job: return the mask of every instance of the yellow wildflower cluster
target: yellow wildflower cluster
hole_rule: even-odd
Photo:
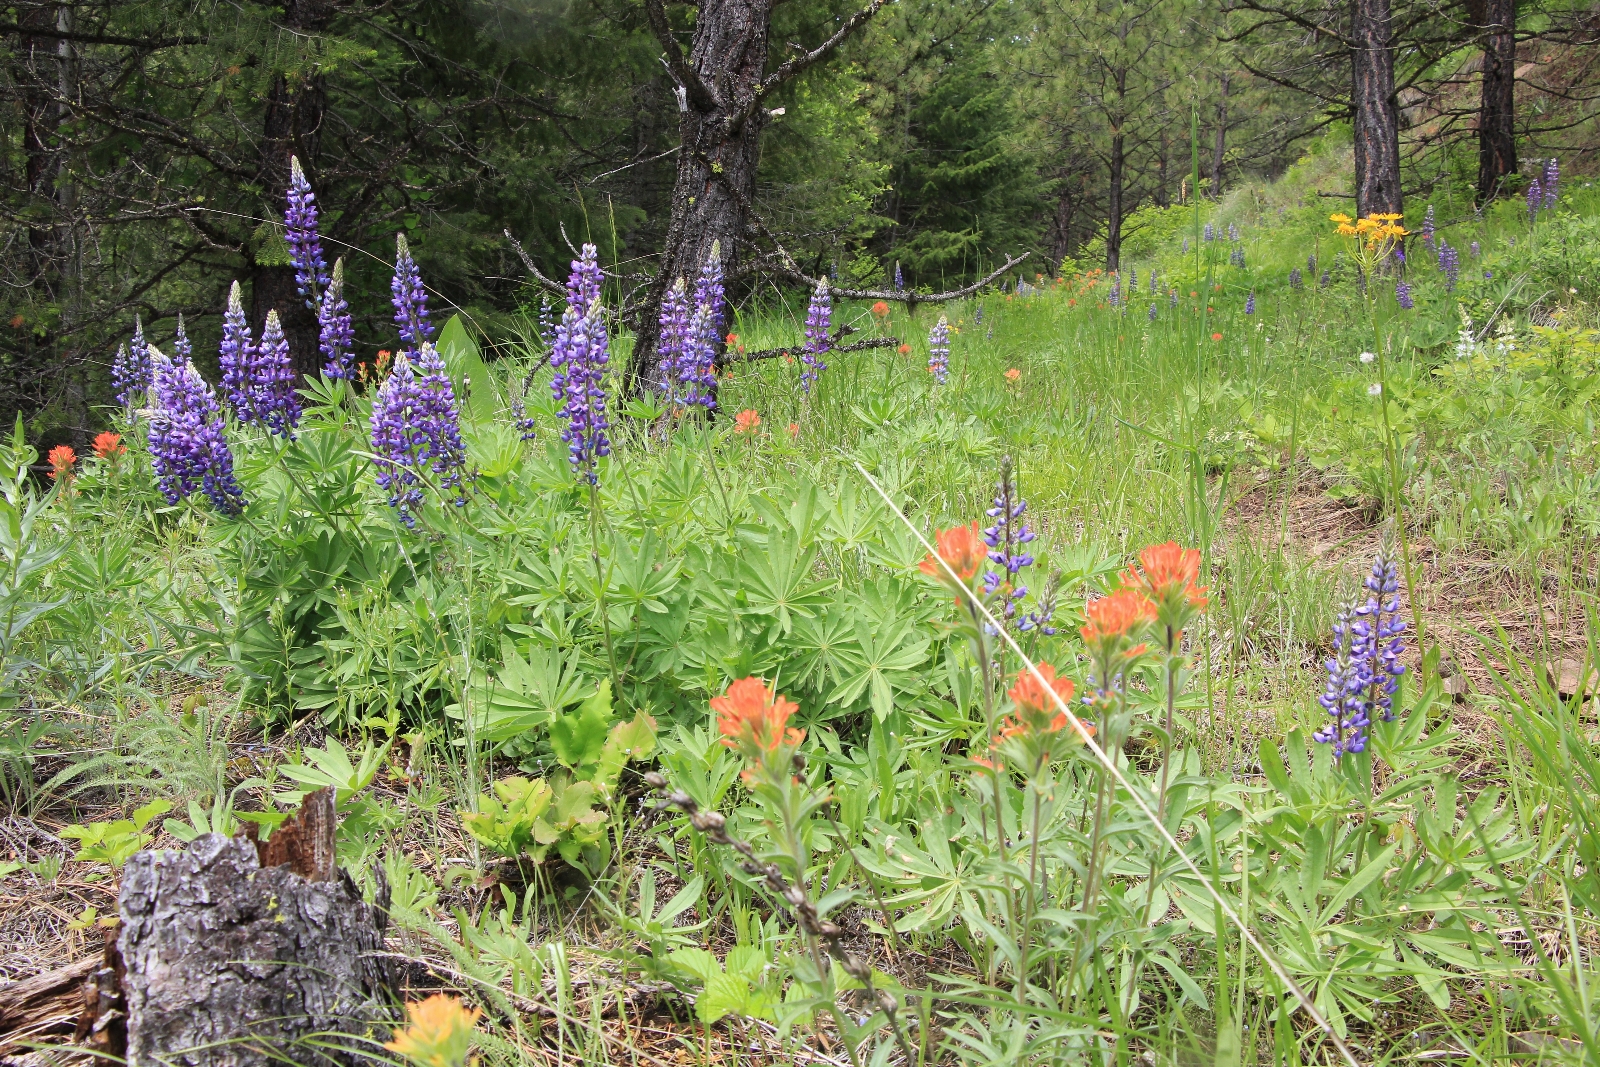
[[[1336,231],[1341,236],[1360,238],[1368,250],[1375,250],[1380,246],[1392,244],[1409,232],[1398,224],[1403,215],[1396,213],[1373,213],[1357,220],[1343,214],[1334,214],[1329,218],[1338,225]]]
[[[1354,239],[1354,255],[1363,272],[1369,272],[1388,257],[1408,231],[1400,225],[1401,213],[1371,213],[1357,220],[1343,214],[1334,214],[1329,217],[1336,225],[1336,234]]]

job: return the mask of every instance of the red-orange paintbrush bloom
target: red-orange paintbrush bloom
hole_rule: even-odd
[[[1048,684],[1042,685],[1030,670],[1025,669],[1019,673],[1015,684],[1009,689],[1008,694],[1015,706],[1015,713],[1004,721],[999,732],[1002,739],[1028,735],[1039,736],[1058,733],[1069,728],[1068,716],[1059,710],[1052,692],[1065,704],[1072,700],[1075,690],[1074,682],[1069,678],[1056,676],[1055,668],[1049,664],[1038,664],[1038,670]],[[1093,735],[1094,727],[1085,723],[1086,732]],[[1082,739],[1074,730],[1073,737]]]
[[[718,726],[723,744],[752,758],[775,752],[781,745],[796,746],[804,740],[805,732],[786,726],[789,716],[799,710],[797,705],[772,691],[761,678],[748,677],[732,682],[725,695],[710,699],[711,709],[718,714]]]
[[[110,431],[105,431],[98,434],[93,441],[93,449],[96,455],[103,459],[112,459],[126,452],[126,447],[122,443],[120,435]]]
[[[936,555],[930,554],[919,564],[922,573],[948,584],[949,574],[941,560],[953,570],[962,583],[969,582],[988,558],[989,549],[983,540],[976,521],[967,526],[959,526],[938,532],[936,536]]]
[[[1172,540],[1163,544],[1150,546],[1139,552],[1140,570],[1128,569],[1123,574],[1124,583],[1142,589],[1148,597],[1159,605],[1171,599],[1181,597],[1191,607],[1202,610],[1208,605],[1208,588],[1197,585],[1201,556],[1197,549],[1185,549]]]
[[[72,470],[77,458],[74,450],[69,445],[57,445],[48,452],[47,459],[51,466],[50,479],[55,480],[65,475],[70,479]]]
[[[1155,606],[1141,591],[1130,588],[1122,588],[1105,597],[1090,602],[1085,606],[1086,623],[1079,631],[1086,644],[1094,646],[1121,641],[1150,623],[1155,618]]]
[[[1052,692],[1064,702],[1070,702],[1074,695],[1075,687],[1072,678],[1057,677],[1054,667],[1048,663],[1038,664],[1038,671],[1049,686],[1042,685],[1032,671],[1025,669],[1019,673],[1016,683],[1007,693],[1018,708],[1033,712],[1055,712],[1057,707]]]

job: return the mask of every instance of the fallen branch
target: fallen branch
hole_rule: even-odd
[[[1006,263],[981,279],[962,288],[939,293],[929,293],[903,289],[879,290],[851,289],[829,284],[829,292],[835,296],[849,299],[880,300],[904,303],[910,308],[920,303],[943,303],[963,298],[977,292],[1032,256],[1032,251],[1016,256],[1008,256]],[[798,271],[779,266],[773,272],[814,289],[821,281],[811,278]]]
[[[898,347],[901,343],[898,337],[871,338],[845,345],[839,343],[844,337],[860,331],[855,327],[842,323],[830,338],[830,344],[826,353],[846,353],[877,348]],[[804,344],[742,353],[728,353],[722,361],[723,365],[751,362],[804,353]]]

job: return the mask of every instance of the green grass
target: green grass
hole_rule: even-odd
[[[1365,1063],[1430,1051],[1484,1063],[1505,1058],[1537,1031],[1597,1051],[1587,956],[1600,913],[1593,889],[1595,750],[1576,701],[1550,690],[1549,662],[1592,663],[1595,397],[1600,390],[1590,246],[1598,199],[1574,189],[1570,213],[1529,227],[1514,203],[1441,226],[1464,260],[1456,294],[1413,240],[1414,311],[1395,308],[1388,278],[1373,281],[1404,500],[1396,507],[1372,363],[1372,320],[1316,202],[1297,204],[1315,175],[1300,172],[1206,208],[1209,222],[1240,226],[1246,267],[1229,264],[1230,241],[1195,242],[1187,207],[1150,217],[1127,309],[1107,307],[1105,275],[1030,280],[1036,294],[994,293],[913,314],[845,304],[834,317],[910,347],[837,355],[809,397],[785,359],[732,365],[715,422],[649,426],[614,414],[614,449],[592,501],[568,469],[542,372],[529,399],[537,434],[525,444],[484,398],[466,430],[479,475],[465,508],[431,503],[408,532],[371,483],[362,398],[325,394],[283,454],[250,429],[231,430],[250,509],[238,524],[158,497],[134,428],[125,462],[87,467],[18,552],[64,550],[23,584],[45,611],[19,638],[14,708],[0,713],[0,799],[47,824],[110,817],[156,795],[201,804],[213,820],[328,770],[335,736],[351,751],[344,862],[386,865],[407,950],[497,1017],[480,1046],[494,1062],[532,1059],[519,1042],[600,1063],[656,1062],[678,1042],[692,1058],[795,1062],[799,1045],[869,1062],[1074,1063],[1149,1054],[1163,1061],[1334,1063],[1336,1050],[1192,873],[1172,861],[1133,799],[1078,747],[994,777],[979,766],[1021,658],[988,644],[915,569],[924,549],[857,472],[864,468],[921,534],[985,517],[1003,456],[1011,458],[1037,539],[1028,611],[1059,574],[1058,634],[1020,633],[1023,649],[1093,690],[1093,658],[1076,631],[1085,607],[1144,546],[1170,539],[1201,549],[1212,602],[1171,675],[1148,661],[1116,701],[1083,709],[1137,791],[1161,806],[1187,855]],[[577,704],[614,678],[618,717],[655,716],[655,768],[849,929],[844,951],[872,962],[874,988],[897,997],[899,1030],[830,965],[778,901],[681,812],[639,816],[644,784],[629,770],[601,811],[607,832],[534,871],[484,856],[456,821],[495,780],[576,766]],[[1333,617],[1401,527],[1415,563],[1416,603],[1437,651],[1409,647],[1400,718],[1338,767],[1313,743]],[[766,793],[719,740],[706,701],[746,674],[775,679],[807,731],[803,788],[837,802],[798,816],[786,766]],[[752,304],[728,326],[748,351],[794,344],[805,309]],[[660,980],[668,1044],[602,1015],[606,994]],[[941,310],[956,328],[947,385],[927,373],[927,336]],[[1470,709],[1456,709],[1436,685],[1441,654],[1477,682]],[[1480,330],[1496,311],[1509,330],[1458,356],[1463,311]],[[493,375],[500,400],[541,352],[525,345]],[[6,875],[8,892],[46,901],[52,884],[23,867]],[[42,912],[5,921],[40,952],[52,929]],[[1333,278],[1291,289],[1286,276],[1314,253]],[[759,412],[759,433],[738,434],[733,414]],[[1159,730],[1170,685],[1175,732]]]

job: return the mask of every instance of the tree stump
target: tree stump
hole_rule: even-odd
[[[345,1065],[369,1061],[393,1016],[391,967],[383,957],[389,888],[380,879],[378,903],[369,906],[352,880],[334,863],[335,801],[330,789],[307,796],[299,813],[263,843],[250,834],[229,838],[215,834],[200,835],[185,851],[140,852],[125,867],[119,900],[122,922],[118,944],[125,973],[123,984],[129,1066],[264,1067],[270,1063]]]

